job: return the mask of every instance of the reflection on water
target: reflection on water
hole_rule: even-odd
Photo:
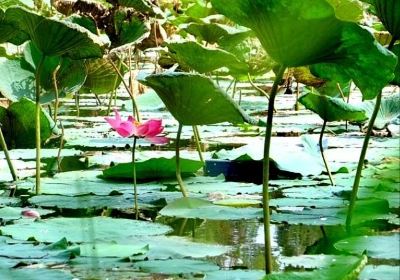
[[[158,221],[169,225],[174,229],[171,235],[185,236],[196,242],[225,245],[231,246],[232,250],[227,254],[214,259],[221,267],[230,268],[237,268],[260,269],[264,269],[264,259],[263,255],[264,241],[263,225],[261,221],[255,220],[223,221],[193,219],[173,218],[161,217]],[[310,248],[319,243],[324,239],[323,232],[319,226],[289,225],[271,225],[272,247],[275,263],[274,265],[275,269],[285,269],[279,265],[279,258],[282,256],[295,256],[303,254]]]

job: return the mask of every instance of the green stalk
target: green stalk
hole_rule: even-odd
[[[266,132],[264,146],[263,169],[263,205],[264,227],[264,236],[265,246],[264,250],[265,262],[265,270],[266,274],[272,273],[272,252],[271,247],[270,224],[269,201],[269,194],[268,190],[269,182],[269,168],[270,158],[269,160],[271,138],[272,132],[272,125],[274,109],[274,103],[277,92],[278,86],[282,78],[285,71],[286,67],[280,66],[279,70],[276,75],[270,95],[269,99],[268,108],[267,120],[266,125]]]
[[[122,82],[124,86],[131,98],[133,110],[137,121],[140,121],[140,117],[138,107],[134,97],[134,95],[129,86],[125,81],[123,75],[115,64],[110,58],[109,60],[110,64],[111,64],[115,71],[122,81]]]
[[[204,167],[205,163],[204,158],[202,154],[201,143],[201,141],[199,131],[197,126],[195,125],[192,126],[193,129],[194,137],[196,145],[197,150],[199,155],[199,158],[203,165]]]
[[[359,159],[357,168],[355,178],[352,189],[351,197],[346,219],[346,229],[349,234],[351,231],[351,225],[356,201],[360,182],[361,178],[361,175],[366,155],[371,134],[375,120],[380,108],[381,100],[382,96],[382,92],[380,92],[377,97],[373,113],[369,122],[366,134],[364,140],[361,152]]]
[[[134,195],[134,199],[135,215],[135,219],[138,220],[139,216],[138,198],[137,191],[137,184],[136,171],[135,158],[135,154],[137,138],[136,136],[133,137],[132,156],[132,167],[133,177]]]
[[[180,189],[182,193],[183,197],[188,197],[186,189],[183,181],[181,176],[180,159],[179,150],[180,142],[180,138],[182,130],[183,125],[181,124],[179,124],[176,139],[176,145],[175,149],[176,155],[176,178],[178,182]]]
[[[59,104],[59,94],[57,82],[57,73],[60,68],[60,66],[59,64],[53,72],[52,75],[52,79],[55,92],[55,98],[56,96],[54,107],[54,113],[53,117],[55,124],[57,121],[58,110]]]
[[[1,129],[1,123],[0,125],[0,144],[4,153],[8,165],[13,179],[15,181],[18,179],[14,168],[10,157],[9,154],[7,147],[7,145],[5,141],[4,136]]]
[[[325,157],[324,151],[322,143],[323,137],[327,122],[328,121],[324,120],[323,126],[322,126],[319,139],[319,145],[322,158],[327,172],[332,186],[335,185],[330,169],[327,161]]]
[[[35,119],[36,141],[36,186],[35,191],[36,189],[36,194],[40,194],[41,190],[40,182],[40,173],[41,153],[41,136],[40,132],[41,124],[40,117],[41,113],[40,96],[41,91],[40,84],[40,75],[43,64],[45,59],[45,55],[42,55],[37,66],[35,74],[35,90],[36,96]]]
[[[357,198],[358,191],[361,178],[361,175],[366,155],[370,138],[376,118],[379,112],[380,107],[382,98],[382,90],[377,96],[375,106],[369,122],[367,130],[360,155],[356,172],[355,178],[352,189],[351,197],[346,219],[346,229],[349,234],[351,231],[351,227],[354,209]],[[392,39],[388,46],[389,51],[393,47],[396,40],[396,38],[392,38]]]
[[[61,152],[64,145],[64,137],[65,133],[63,125],[60,119],[61,134],[60,143],[60,144],[57,155],[57,160],[58,172],[61,172]]]

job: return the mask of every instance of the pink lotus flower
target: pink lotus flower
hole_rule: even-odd
[[[35,211],[37,210],[28,209],[27,210],[23,210],[21,211],[21,215],[28,218],[36,218],[40,219],[41,218],[39,212]]]
[[[118,111],[114,109],[115,115],[115,119],[107,117],[105,119],[117,133],[123,137],[129,137],[134,136],[139,138],[143,138],[154,144],[164,144],[169,142],[168,138],[161,136],[157,136],[162,132],[164,128],[162,125],[162,120],[158,119],[151,119],[143,123],[138,122],[131,116],[128,117],[126,121],[122,121],[121,117]]]

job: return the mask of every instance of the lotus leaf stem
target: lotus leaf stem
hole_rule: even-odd
[[[115,71],[122,81],[123,84],[125,88],[130,96],[132,103],[133,110],[137,121],[140,121],[140,117],[138,107],[134,97],[133,92],[131,92],[131,90],[129,86],[125,81],[123,76],[121,72],[115,64],[110,58],[109,60],[110,64],[111,64]]]
[[[327,122],[328,121],[324,120],[321,130],[319,140],[319,146],[322,158],[327,172],[332,186],[335,185],[330,169],[324,153],[323,142],[322,144],[323,137],[325,130]]]
[[[351,231],[351,225],[356,201],[360,182],[361,178],[361,175],[368,146],[374,123],[380,107],[382,95],[382,92],[380,92],[377,97],[373,113],[370,119],[365,137],[360,155],[356,172],[355,179],[353,184],[351,196],[346,219],[346,229],[349,234]]]
[[[64,137],[65,133],[63,125],[60,119],[61,134],[60,143],[60,144],[57,155],[57,162],[58,172],[61,172],[61,153],[64,143]]]
[[[176,178],[183,196],[184,197],[188,197],[187,193],[186,188],[183,181],[181,176],[180,157],[179,153],[180,145],[180,139],[183,125],[181,124],[179,124],[176,139],[175,156],[176,158]]]
[[[364,138],[363,144],[358,163],[355,177],[353,185],[352,190],[351,196],[346,218],[346,229],[348,233],[351,233],[352,220],[356,202],[361,176],[362,171],[369,143],[370,138],[376,118],[379,112],[380,107],[382,98],[382,91],[377,95],[374,110],[370,118],[366,134]],[[397,39],[393,38],[392,39],[388,46],[389,51],[393,47],[396,40]]]
[[[139,216],[138,198],[137,189],[137,179],[135,159],[135,154],[137,139],[138,138],[134,136],[133,138],[132,153],[132,168],[134,192],[134,201],[135,215],[135,219],[138,220]]]
[[[266,126],[266,130],[264,146],[263,169],[263,205],[264,227],[264,236],[265,246],[264,250],[265,262],[265,270],[266,274],[272,273],[272,253],[271,246],[270,223],[269,200],[269,185],[270,157],[269,159],[270,152],[270,148],[272,132],[272,125],[274,109],[274,103],[278,88],[286,68],[285,66],[280,66],[279,70],[276,75],[270,95],[268,106],[268,110]]]
[[[199,158],[203,165],[204,167],[205,163],[204,158],[202,152],[201,144],[201,140],[198,128],[196,125],[193,125],[192,127],[193,129],[194,137],[196,145],[197,150],[199,155]]]
[[[107,109],[107,115],[110,115],[112,102],[113,100],[114,95],[116,95],[116,90],[114,89],[115,90],[111,91],[109,99],[109,101]]]
[[[1,123],[0,126],[0,144],[3,151],[9,168],[13,179],[15,182],[18,178],[17,175],[12,163],[5,140],[3,133],[2,134]]]
[[[56,124],[57,121],[58,110],[59,104],[59,94],[57,80],[57,74],[60,68],[60,65],[58,65],[53,72],[52,75],[53,86],[55,91],[55,95],[54,112],[53,119]]]
[[[40,77],[45,58],[45,55],[42,55],[38,63],[35,74],[35,92],[36,96],[35,117],[36,142],[36,185],[35,190],[36,194],[40,194],[41,190],[41,184],[40,186],[41,181],[40,177],[41,151],[41,119],[40,121],[41,113],[40,97],[41,93],[40,82]]]
[[[79,92],[76,92],[75,95],[75,104],[77,113],[77,117],[81,116],[80,115],[80,111],[79,104],[80,106]]]

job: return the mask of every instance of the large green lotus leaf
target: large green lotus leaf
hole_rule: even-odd
[[[195,3],[190,3],[184,13],[182,17],[189,17],[190,21],[193,21],[193,19],[201,19],[213,14],[213,9],[203,1],[192,1]]]
[[[26,220],[17,220],[14,224],[5,226],[1,228],[2,235],[10,235],[15,239],[26,240],[32,237],[36,240],[42,242],[55,242],[64,237],[71,242],[92,242],[94,241],[115,242],[122,239],[128,239],[137,236],[164,235],[172,230],[169,226],[159,224],[151,222],[147,222],[135,220],[110,218],[106,217],[96,217],[92,218],[56,218],[38,221]]]
[[[310,93],[305,94],[299,98],[299,102],[305,106],[308,109],[316,113],[325,121],[331,122],[332,121],[348,120],[349,121],[362,121],[367,119],[365,112],[362,107],[358,107],[354,105],[349,104],[341,98],[337,97],[332,97],[309,92]]]
[[[265,276],[264,280],[297,280],[320,279],[327,280],[350,279],[356,279],[360,271],[365,265],[368,259],[364,256],[360,257],[351,256],[329,255],[304,255],[293,257],[295,261],[293,266],[304,267],[304,263],[311,260],[312,262],[312,268],[316,268],[312,271],[298,272],[288,272],[276,273]]]
[[[396,0],[372,0],[373,4],[375,8],[377,15],[382,22],[385,27],[391,34],[394,38],[399,39],[400,37],[400,1]]]
[[[400,234],[392,234],[394,235],[382,236],[384,235],[370,236],[360,236],[352,237],[338,241],[333,245],[337,250],[352,254],[359,254],[357,255],[365,254],[369,257],[377,259],[389,259],[400,260]]]
[[[386,280],[390,280],[397,279],[399,275],[400,271],[399,270],[399,266],[381,265],[368,265],[364,267],[359,276],[359,280],[369,280],[373,279]]]
[[[59,65],[59,68],[56,73],[57,88],[58,90],[59,96],[64,96],[68,93],[77,92],[81,87],[85,81],[86,77],[86,69],[84,64],[80,61],[72,60],[66,57],[50,56],[46,56],[41,71],[40,80],[41,88],[45,91],[44,95],[49,96],[56,97],[53,79],[53,74]],[[35,73],[39,62],[42,56],[41,52],[37,48],[31,41],[30,43],[25,46],[24,53],[24,59],[29,63],[32,68],[32,72]]]
[[[22,98],[19,102],[14,102],[8,109],[8,114],[10,121],[10,129],[7,133],[11,139],[9,139],[11,143],[11,147],[16,148],[30,148],[35,147],[35,138],[31,136],[35,134],[35,125],[33,121],[35,114],[36,108],[34,102],[26,98]],[[52,134],[55,130],[55,125],[51,118],[46,111],[42,110],[40,118],[41,118],[41,128],[40,126],[42,142],[43,144]]]
[[[247,64],[240,61],[232,54],[228,52],[221,49],[211,48],[206,48],[195,42],[189,42],[177,43],[170,43],[167,45],[171,56],[183,67],[188,67],[195,70],[200,73],[208,73],[220,68],[225,67],[229,69],[232,73],[239,72],[246,72],[248,68]]]
[[[395,94],[383,97],[376,119],[373,126],[379,129],[383,129],[395,119],[400,115],[400,94]],[[372,116],[375,105],[375,101],[367,101],[362,103],[362,105],[365,110],[368,117]]]
[[[347,21],[358,22],[363,19],[363,7],[359,1],[355,0],[327,0],[327,2],[331,4],[335,10],[336,17],[341,20]]]
[[[209,78],[198,74],[182,73],[165,73],[163,74],[157,74],[148,76],[140,82],[154,89],[163,101],[173,116],[183,125],[203,125],[223,122],[240,123],[247,121],[252,122],[249,117],[244,112],[236,103]]]
[[[135,245],[127,244],[105,243],[101,243],[89,243],[83,244],[79,246],[80,252],[80,256],[89,257],[107,257],[126,258],[137,255],[142,255],[146,254],[149,250],[148,244],[133,244]]]
[[[77,14],[72,14],[72,15],[66,18],[65,20],[79,25],[85,28],[91,32],[96,35],[98,35],[98,32],[95,20],[92,17],[79,15]]]
[[[71,274],[62,270],[39,268],[31,269],[33,268],[23,269],[8,269],[0,268],[0,279],[24,280],[28,279],[31,280],[55,280],[53,279],[62,280],[72,280],[76,278]]]
[[[181,25],[180,28],[193,35],[196,37],[201,39],[211,44],[218,43],[222,41],[226,42],[233,39],[231,38],[233,37],[237,38],[237,43],[239,39],[244,40],[252,33],[248,30],[239,29],[226,25],[212,22],[210,23],[200,23],[192,22],[192,23]]]
[[[34,100],[35,98],[34,90],[35,88],[34,76],[28,64],[22,59],[0,59],[0,91],[4,97],[12,101],[17,101],[24,97]]]
[[[159,213],[164,216],[176,217],[185,218],[194,218],[216,220],[233,220],[252,219],[256,219],[262,217],[262,211],[261,209],[249,207],[250,208],[238,208],[223,206],[216,205],[206,200],[201,199],[197,198],[180,198],[170,203],[162,209]]]
[[[396,44],[392,49],[392,52],[397,56],[398,60],[398,62],[394,72],[395,76],[392,82],[391,83],[395,85],[400,86],[400,44]]]
[[[17,29],[10,23],[5,20],[5,13],[1,8],[0,11],[0,43],[9,42],[10,42],[17,45],[21,44],[25,41],[29,39],[28,35],[21,31]]]
[[[45,17],[20,7],[12,7],[6,10],[6,19],[16,25],[21,30],[29,34],[30,37],[33,42],[44,55],[49,56],[60,56],[64,55],[74,59],[90,58],[101,57],[104,44],[98,37],[86,29],[76,24],[67,21],[63,21]]]
[[[120,78],[107,58],[100,58],[98,59],[89,59],[85,61],[85,65],[87,70],[87,76],[84,84],[82,88],[82,92],[92,92],[96,94],[104,94],[109,93],[118,88],[121,82]],[[126,68],[121,65],[120,70],[123,73],[125,73]]]
[[[306,0],[302,1],[284,0],[265,1],[261,0],[245,0],[232,2],[228,0],[212,0],[213,5],[216,9],[236,22],[253,30],[270,56],[280,64],[288,67],[309,65],[319,63],[314,71],[322,78],[343,82],[353,79],[362,92],[365,99],[373,99],[387,83],[393,79],[393,71],[396,62],[393,54],[377,44],[371,34],[354,23],[341,21],[336,18],[334,8],[324,0]]]
[[[125,15],[121,21],[116,21],[119,19],[115,17],[115,23],[118,27],[118,37],[117,42],[114,43],[114,47],[119,46],[123,46],[129,44],[133,45],[139,43],[150,35],[150,30],[148,26],[142,20],[137,17],[132,17],[126,20]]]
[[[374,99],[381,89],[394,79],[394,69],[396,65],[396,56],[380,45],[367,30],[363,29],[352,23],[344,23],[341,40],[341,46],[332,51],[332,58],[319,64],[311,65],[312,72],[325,79],[345,83],[352,79],[357,86],[361,91],[364,99]]]
[[[173,178],[176,176],[176,162],[175,157],[169,158],[153,158],[140,162],[135,162],[136,168],[136,172],[137,180],[142,181],[147,181],[160,179]],[[132,163],[121,163],[107,169],[103,170],[103,179],[117,179],[121,180],[132,179]],[[183,177],[193,176],[202,166],[201,161],[186,159],[180,159],[181,169],[181,173]]]
[[[266,1],[262,0],[245,0],[232,2],[228,0],[212,0],[213,7],[219,12],[230,18],[234,21],[253,30],[270,56],[275,59],[278,63],[288,67],[293,66],[301,66],[316,63],[331,53],[340,43],[341,25],[339,20],[335,16],[333,7],[323,0],[307,0],[303,1],[281,0]]]
[[[208,262],[200,260],[180,259],[172,259],[170,260],[160,260],[146,261],[136,262],[134,266],[142,271],[147,272],[165,274],[172,275],[193,273],[194,274],[204,274],[210,271],[218,271],[220,267],[215,264]]]

